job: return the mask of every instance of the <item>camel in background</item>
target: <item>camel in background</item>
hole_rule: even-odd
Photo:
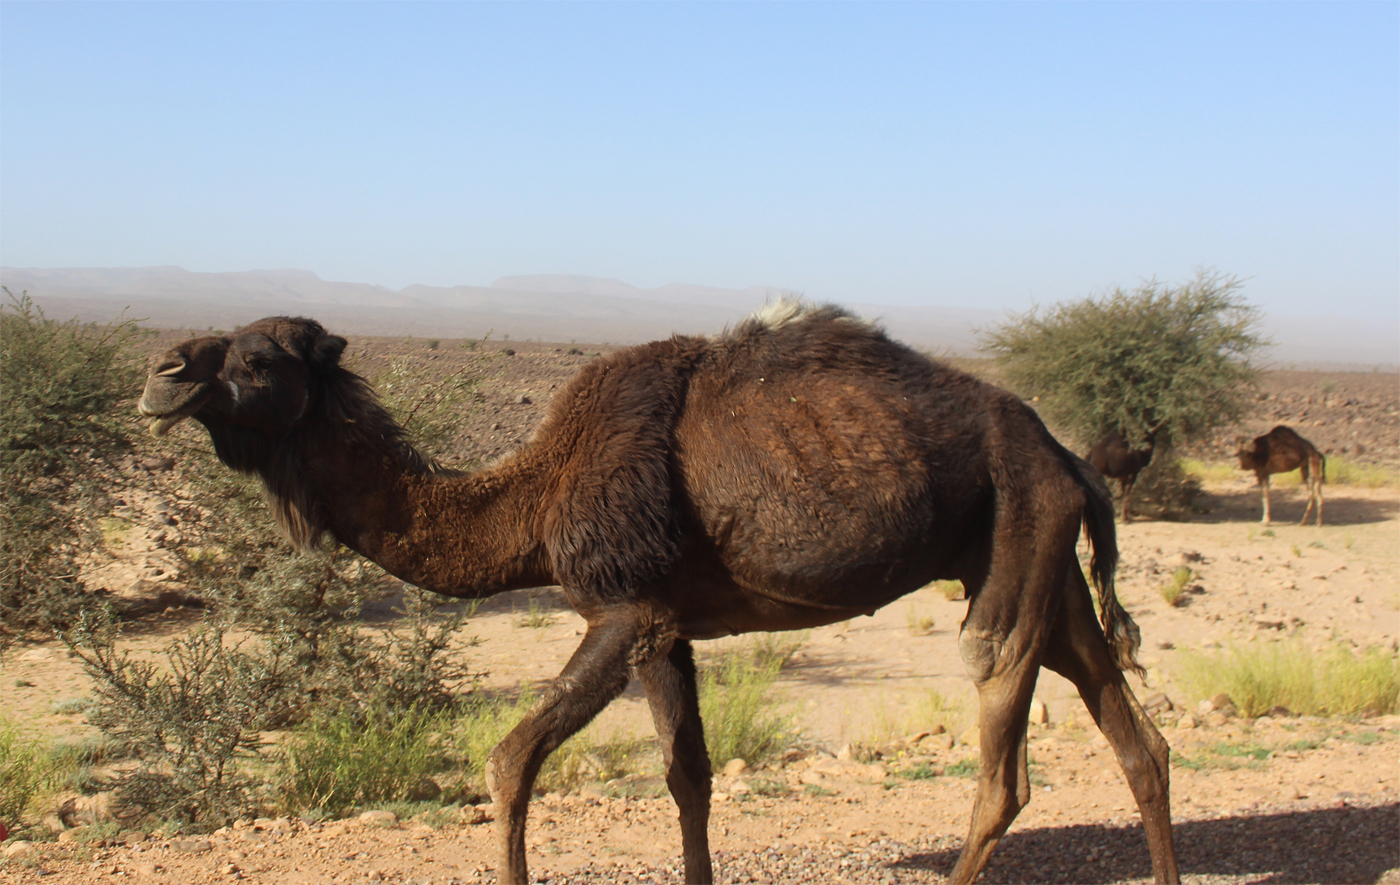
[[[557,582],[588,626],[580,646],[534,708],[488,757],[487,782],[495,804],[500,882],[526,883],[525,823],[532,786],[544,759],[638,678],[650,704],[680,822],[686,882],[713,881],[707,835],[712,774],[700,719],[692,641],[749,632],[801,629],[865,615],[936,579],[961,579],[969,599],[958,647],[980,698],[980,775],[968,836],[950,879],[972,883],[1028,797],[1027,716],[1041,665],[1070,678],[1116,753],[1138,803],[1157,882],[1179,881],[1170,821],[1168,746],[1134,697],[1121,670],[1137,665],[1138,630],[1112,588],[1117,554],[1111,499],[1097,474],[1054,440],[1033,411],[1015,397],[962,372],[935,363],[836,308],[779,302],[718,338],[674,336],[593,360],[559,391],[529,444],[477,473],[447,471],[418,454],[363,380],[338,364],[346,342],[307,319],[274,316],[230,334],[192,339],[165,353],[149,376],[139,407],[158,436],[188,417],[204,425],[223,464],[262,477],[272,512],[290,541],[309,547],[325,532],[402,579],[448,596],[470,598]],[[1101,623],[1075,548],[1081,524],[1090,538]]]
[[[1269,475],[1300,470],[1302,480],[1308,492],[1308,503],[1299,525],[1305,525],[1315,502],[1317,511],[1317,525],[1321,527],[1323,506],[1322,485],[1325,480],[1325,456],[1312,444],[1287,426],[1279,425],[1266,434],[1242,444],[1237,454],[1241,470],[1253,470],[1261,488],[1263,511],[1261,522],[1266,525],[1271,522]]]
[[[1160,425],[1148,433],[1143,448],[1134,450],[1130,448],[1122,433],[1115,431],[1108,434],[1092,447],[1085,457],[1088,462],[1105,477],[1119,480],[1121,495],[1121,520],[1125,523],[1129,521],[1129,496],[1138,475],[1151,461],[1154,453],[1156,435],[1160,429]]]

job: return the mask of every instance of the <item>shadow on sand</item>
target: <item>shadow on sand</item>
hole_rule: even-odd
[[[1181,876],[1229,877],[1252,883],[1376,883],[1385,872],[1400,866],[1400,804],[1389,804],[1365,808],[1344,807],[1234,818],[1180,822],[1173,827]],[[1002,883],[1104,883],[1151,879],[1150,861],[1141,827],[1074,826],[1015,831],[1001,841],[980,881]],[[959,849],[908,856],[892,865],[894,869],[924,869],[945,875],[951,872]],[[1046,858],[1057,858],[1057,865],[1047,865]]]
[[[1344,487],[1324,486],[1324,526],[1341,526],[1378,523],[1396,519],[1400,512],[1400,504],[1392,493],[1383,497],[1365,491]],[[1257,486],[1237,492],[1216,492],[1202,494],[1197,503],[1209,512],[1191,515],[1188,522],[1209,524],[1228,523],[1246,523],[1259,526],[1262,513],[1262,502]],[[1275,525],[1296,525],[1302,516],[1307,504],[1306,492],[1298,488],[1274,489],[1271,494],[1271,514]],[[1309,514],[1309,525],[1314,524],[1315,514]]]

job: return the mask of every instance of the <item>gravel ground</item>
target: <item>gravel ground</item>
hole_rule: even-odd
[[[1400,805],[1392,803],[1287,812],[1252,817],[1179,821],[1175,830],[1183,882],[1205,885],[1223,883],[1400,883]],[[944,883],[956,860],[962,839],[944,836],[908,842],[880,840],[859,851],[791,846],[744,853],[715,855],[718,881],[744,883]],[[980,881],[992,883],[1144,883],[1153,881],[1140,826],[1104,827],[1084,825],[1013,832],[998,848]],[[682,877],[674,863],[659,867],[624,864],[588,866],[567,874],[536,873],[537,881],[560,885],[609,882],[682,883]]]

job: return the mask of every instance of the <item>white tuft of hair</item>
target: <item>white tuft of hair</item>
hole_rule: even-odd
[[[815,306],[795,299],[782,298],[766,304],[750,316],[750,320],[757,326],[767,328],[779,328],[787,324],[801,319],[815,310]]]
[[[829,318],[868,326],[872,325],[868,321],[852,315],[843,309],[831,304],[815,304],[791,298],[781,298],[766,304],[749,317],[746,324],[759,328],[775,329],[819,314]]]

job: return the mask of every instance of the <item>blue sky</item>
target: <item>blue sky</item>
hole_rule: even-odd
[[[1176,283],[1203,265],[1248,279],[1244,295],[1274,313],[1390,317],[1400,313],[1400,3],[849,4],[0,3],[0,262],[31,267],[178,265],[198,272],[303,267],[327,279],[385,284],[486,285],[500,275],[566,273],[613,277],[645,288],[673,282],[793,288],[825,300],[1021,309],[1155,277]]]

